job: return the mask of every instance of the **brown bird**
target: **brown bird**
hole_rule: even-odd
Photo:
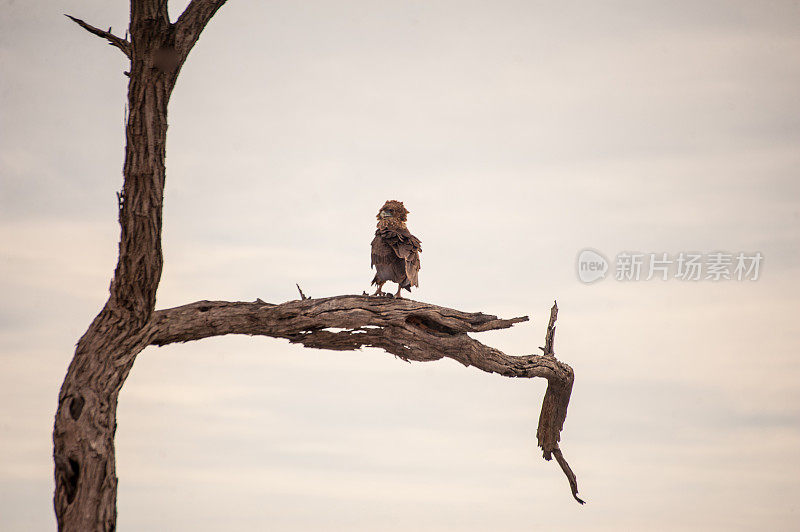
[[[398,291],[394,297],[399,298],[402,288],[411,291],[411,286],[419,286],[418,279],[418,273],[420,266],[421,241],[410,233],[405,224],[408,212],[401,201],[390,200],[385,203],[376,216],[378,220],[377,227],[371,246],[371,266],[375,267],[377,272],[371,284],[377,285],[377,291],[372,295],[384,295],[382,287],[386,281],[392,281],[398,284]]]

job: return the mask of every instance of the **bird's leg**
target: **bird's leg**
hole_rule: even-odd
[[[382,287],[385,282],[384,280],[383,282],[381,282],[377,283],[377,288],[373,296],[384,295],[384,294],[382,291]]]
[[[393,296],[395,297],[393,298],[400,299],[402,298],[401,293],[402,287],[400,286],[399,285],[397,293]]]

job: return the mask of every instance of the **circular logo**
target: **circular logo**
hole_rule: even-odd
[[[580,252],[577,259],[577,275],[580,281],[587,284],[595,282],[604,278],[608,270],[608,262],[606,258],[597,251],[587,248]]]

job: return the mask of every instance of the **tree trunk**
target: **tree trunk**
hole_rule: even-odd
[[[129,78],[123,191],[120,195],[119,221],[121,228],[118,263],[111,283],[108,301],[78,343],[60,392],[54,427],[55,494],[54,504],[59,530],[114,530],[116,523],[116,487],[114,440],[118,394],[137,355],[147,344],[143,331],[153,313],[162,267],[161,237],[167,122],[167,105],[181,66],[207,23],[224,1],[193,0],[175,24],[169,22],[166,0],[131,0],[130,42],[73,18],[81,26],[121,49],[131,60]]]

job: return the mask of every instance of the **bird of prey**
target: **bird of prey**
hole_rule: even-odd
[[[378,221],[374,239],[371,244],[371,266],[375,267],[377,271],[371,284],[377,285],[377,291],[372,295],[385,295],[382,288],[386,281],[392,281],[398,284],[398,291],[394,297],[400,298],[402,288],[411,291],[411,286],[419,286],[418,279],[418,273],[420,266],[421,241],[409,232],[405,224],[408,212],[401,201],[388,200],[381,208],[377,216]]]

